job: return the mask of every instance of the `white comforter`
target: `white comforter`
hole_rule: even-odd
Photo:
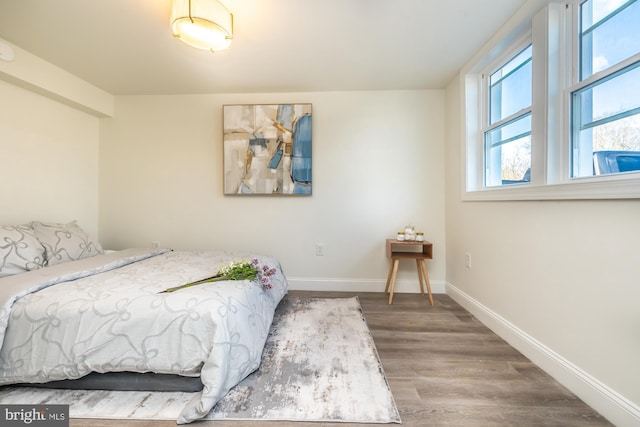
[[[258,367],[276,306],[287,291],[287,282],[276,259],[248,254],[217,252],[169,252],[132,249],[50,267],[0,279],[0,384],[48,381],[79,378],[91,372],[125,371],[167,373],[201,377],[204,387],[183,410],[177,421],[180,425],[201,418],[235,385]],[[271,278],[273,289],[265,290],[254,281],[225,281],[194,286],[171,293],[158,293],[165,289],[214,275],[223,263],[253,258],[278,270]]]

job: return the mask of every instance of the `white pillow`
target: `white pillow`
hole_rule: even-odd
[[[46,265],[50,266],[61,263],[95,256],[104,253],[100,244],[92,239],[86,232],[79,227],[75,221],[66,224],[56,223],[46,223],[35,221],[31,223],[35,237],[39,240],[45,250]]]
[[[32,233],[32,229],[27,225],[18,225],[16,226],[0,226],[0,277],[4,277],[23,272],[40,268],[45,265],[45,249]]]

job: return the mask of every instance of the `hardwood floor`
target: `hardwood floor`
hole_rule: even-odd
[[[431,308],[427,299],[416,294],[394,294],[394,303],[390,306],[384,293],[363,293],[358,295],[403,422],[406,427],[437,426],[611,426],[606,420],[483,325],[448,296],[440,294],[434,295],[435,305]],[[358,427],[364,424],[332,423],[216,421],[193,424],[198,426],[305,427]],[[175,422],[84,420],[71,420],[70,426],[127,427],[174,426]],[[354,293],[290,291],[289,297],[351,297]]]

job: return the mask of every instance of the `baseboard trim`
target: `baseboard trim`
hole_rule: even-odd
[[[589,374],[529,335],[504,318],[453,285],[447,282],[445,286],[446,293],[502,338],[590,406],[618,427],[630,427],[640,425],[640,407],[596,379]]]
[[[326,291],[363,292],[384,292],[386,280],[368,279],[321,278],[312,278],[288,277],[289,286],[289,290]],[[420,293],[420,286],[417,280],[415,281],[396,281],[395,293]],[[446,293],[446,285],[444,280],[430,280],[431,289],[432,293]]]

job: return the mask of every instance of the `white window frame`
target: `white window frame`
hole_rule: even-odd
[[[617,199],[640,198],[640,172],[571,178],[571,112],[570,97],[578,82],[578,33],[580,0],[573,0],[569,2],[554,2],[528,1],[500,30],[492,39],[462,70],[460,74],[463,133],[462,199],[466,201],[483,200],[554,200],[582,199]],[[482,75],[495,66],[527,45],[527,39],[533,44],[533,89],[532,98],[531,181],[525,185],[507,185],[488,187],[484,186],[484,135],[482,131],[487,107]],[[620,66],[633,62],[633,58]]]

